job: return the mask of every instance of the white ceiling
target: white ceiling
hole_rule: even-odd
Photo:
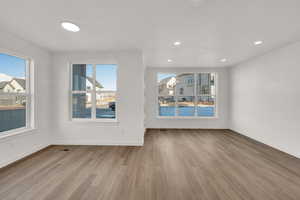
[[[143,49],[146,65],[151,66],[200,66],[204,67],[233,65],[299,39],[300,31],[300,0],[80,0],[1,0],[0,15],[0,26],[12,33],[35,43],[52,51],[79,51],[133,49]],[[61,28],[60,22],[65,20],[71,21],[80,26],[81,31],[77,33],[67,32]],[[257,47],[253,45],[254,40],[264,40],[263,46]],[[172,43],[178,40],[183,44],[179,47],[174,47]],[[227,58],[229,62],[223,63],[219,62],[220,58]],[[167,59],[172,59],[173,63],[167,63]]]

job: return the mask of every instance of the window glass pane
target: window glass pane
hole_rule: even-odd
[[[26,96],[5,95],[0,95],[0,132],[7,131],[13,129],[24,127],[26,126]]]
[[[25,79],[26,75],[26,60],[21,58],[0,53],[0,92],[6,93],[10,92],[15,93],[25,93],[26,89],[26,83]]]
[[[200,73],[202,74],[198,74],[197,89],[198,96],[199,95],[215,95],[215,74],[213,73]]]
[[[72,94],[72,117],[75,118],[91,118],[92,98],[92,97],[91,93],[84,93],[80,94]]]
[[[88,65],[84,64],[73,64],[72,69],[72,83],[73,83],[72,87],[73,91],[83,91],[92,90],[93,88],[93,66],[89,64]]]
[[[178,97],[178,116],[194,116],[195,114],[194,97],[190,96],[185,96],[187,97]]]
[[[175,116],[175,98],[173,97],[159,97],[159,116]]]
[[[160,96],[170,96],[175,95],[176,77],[176,75],[175,74],[159,73],[157,74],[158,88],[158,92]]]
[[[194,74],[192,73],[184,73],[182,74],[177,75],[176,95],[185,96],[194,96],[194,84],[195,86],[194,79]]]
[[[116,118],[116,94],[113,90],[112,92],[107,92],[97,93],[96,97],[96,118],[112,118],[112,119]]]
[[[215,114],[215,97],[213,96],[202,96],[198,97],[198,104],[197,108],[198,116],[207,117],[213,117]]]
[[[96,96],[96,118],[112,118],[112,119],[116,118],[116,101],[117,79],[117,65],[113,64],[99,64],[97,65],[96,66],[96,91],[98,92]]]
[[[109,64],[110,65],[103,64],[99,64],[97,65],[96,66],[96,91],[116,91],[117,83],[117,65]]]

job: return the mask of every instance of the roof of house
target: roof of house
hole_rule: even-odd
[[[194,76],[194,74],[192,73],[183,73],[176,76],[180,77],[189,76]]]
[[[7,84],[14,89],[16,88],[10,83],[14,80],[24,89],[26,89],[26,83],[25,79],[18,78],[14,78],[10,81],[4,81],[0,82],[0,89],[3,89]]]
[[[8,81],[4,81],[0,82],[0,89],[2,89],[10,82]]]
[[[26,89],[26,83],[25,79],[18,78],[14,78],[13,80],[12,78],[12,82],[14,79],[17,83],[18,82],[19,85],[24,89]]]
[[[173,78],[174,77],[167,77],[159,81],[159,84],[164,84],[168,82],[169,80]]]
[[[96,88],[104,88],[96,79],[95,84]],[[88,76],[86,77],[90,83],[93,83],[93,78]]]

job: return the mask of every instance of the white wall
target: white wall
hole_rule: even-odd
[[[0,167],[2,167],[21,158],[41,149],[47,146],[52,143],[49,134],[51,125],[49,119],[51,110],[49,106],[50,99],[49,101],[50,96],[48,92],[50,87],[49,83],[49,71],[51,63],[51,55],[46,51],[32,44],[10,34],[4,31],[0,30],[0,49],[6,52],[12,52],[21,55],[30,57],[34,60],[35,64],[34,70],[35,84],[35,119],[36,129],[31,131],[16,135],[3,138],[0,138]]]
[[[54,55],[54,63],[51,75],[53,82],[52,88],[53,102],[53,109],[55,109],[55,114],[53,118],[55,130],[55,144],[76,144],[99,145],[143,145],[144,127],[143,121],[144,119],[144,113],[143,109],[144,103],[144,96],[143,92],[144,88],[144,69],[141,52],[132,50],[133,51],[115,52],[96,52],[90,53],[86,52],[68,53],[58,53]],[[114,63],[118,63],[117,100],[117,113],[118,123],[83,122],[71,121],[69,117],[69,68],[70,70],[69,62],[76,63],[87,63],[96,62],[100,64]]]
[[[146,85],[145,94],[145,127],[148,128],[210,128],[219,129],[228,128],[228,109],[229,105],[228,84],[228,68],[167,68],[151,67],[147,67],[145,75],[145,87]],[[157,72],[172,72],[170,73],[179,72],[217,72],[218,76],[217,101],[218,117],[215,119],[162,119],[157,118],[157,108],[158,110],[157,102],[157,85],[156,78]]]
[[[299,82],[300,78],[300,42],[294,44],[271,52],[265,55],[240,65],[231,69],[231,82],[230,86],[231,90],[231,129],[245,135],[286,152],[300,158],[300,86]]]
[[[142,145],[144,132],[144,115],[146,128],[228,128],[267,144],[300,158],[300,114],[300,87],[299,83],[300,65],[300,42],[271,52],[265,55],[231,68],[162,68],[148,67],[145,74],[141,52],[137,51],[109,52],[98,52],[56,53],[53,57],[49,52],[19,38],[0,30],[0,48],[33,58],[35,62],[35,117],[36,129],[28,132],[0,139],[0,167],[4,166],[51,144],[83,144],[106,145]],[[116,62],[118,66],[118,123],[80,122],[72,122],[69,118],[69,62],[99,61],[99,63]],[[156,72],[218,72],[218,119],[156,119],[157,100]],[[144,94],[145,96],[145,108],[144,105]],[[144,91],[144,80],[146,85]]]

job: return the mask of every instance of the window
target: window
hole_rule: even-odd
[[[177,74],[173,73],[157,73],[158,95],[158,115],[162,117],[216,117],[216,73],[181,73]]]
[[[0,54],[0,133],[3,132],[21,128],[30,128],[31,124],[30,117],[30,109],[31,101],[30,103],[31,96],[29,84],[30,80],[29,73],[30,66],[29,68],[30,61],[22,58],[1,53]]]
[[[116,119],[116,112],[117,104],[116,106],[117,72],[117,66],[113,64],[72,64],[72,98],[72,118],[75,119]]]

